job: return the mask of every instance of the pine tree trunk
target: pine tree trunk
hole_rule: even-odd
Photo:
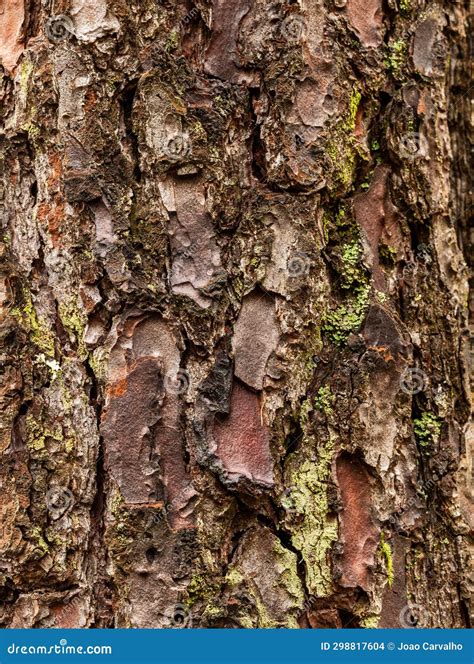
[[[472,449],[465,431],[469,415],[467,368],[467,211],[467,2],[411,0],[234,0],[63,0],[36,2],[6,0],[0,14],[1,103],[2,365],[0,452],[0,625],[7,627],[469,627],[473,581],[469,562],[472,549]]]

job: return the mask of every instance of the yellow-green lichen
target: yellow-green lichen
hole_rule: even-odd
[[[20,88],[21,92],[25,95],[28,90],[28,84],[30,76],[34,68],[33,63],[29,59],[25,58],[21,63],[20,68],[19,80]]]
[[[32,527],[28,533],[28,537],[34,545],[34,553],[36,558],[42,558],[49,551],[49,547],[43,536],[42,529],[36,526]]]
[[[207,134],[202,124],[198,119],[191,125],[190,129],[192,136],[194,140],[207,141]]]
[[[335,223],[337,227],[342,227],[346,225],[347,223],[348,209],[347,211],[346,206],[347,205],[343,204],[338,208],[336,215],[335,216]]]
[[[210,600],[217,594],[218,589],[214,583],[210,582],[206,576],[201,574],[194,574],[187,588],[187,596],[185,603],[189,608],[199,600],[206,602],[206,609],[211,610]]]
[[[409,13],[411,8],[411,1],[409,0],[400,0],[400,11],[405,14]]]
[[[407,56],[408,49],[406,42],[402,39],[398,39],[389,44],[386,57],[384,61],[386,68],[396,76],[398,77],[402,72]]]
[[[302,345],[304,349],[301,355],[301,363],[299,372],[302,382],[306,384],[310,381],[313,375],[315,367],[317,363],[317,358],[321,352],[323,347],[321,336],[321,329],[317,327],[312,328],[302,339]]]
[[[327,143],[326,150],[332,162],[334,170],[334,177],[336,189],[344,192],[348,190],[352,184],[356,160],[356,153],[353,146],[353,141],[348,137],[343,136],[338,140]]]
[[[340,305],[336,310],[330,311],[325,316],[322,328],[332,342],[338,346],[343,346],[351,332],[357,332],[363,322],[369,301],[370,291],[370,285],[364,284],[357,287],[345,303]]]
[[[297,572],[297,556],[282,545],[280,541],[275,537],[272,549],[273,553],[273,563],[268,571],[267,581],[261,587],[258,581],[260,577],[248,573],[246,564],[242,570],[238,563],[229,569],[225,578],[225,583],[231,587],[232,591],[237,590],[241,593],[251,596],[254,607],[250,613],[244,608],[237,613],[239,621],[242,627],[265,628],[298,628],[298,618],[304,606],[304,593],[302,584]],[[267,605],[267,601],[271,597],[279,598],[277,602]],[[268,596],[270,583],[274,589]]]
[[[232,586],[238,586],[244,579],[243,575],[234,567],[229,570],[225,578],[226,583],[227,583]]]
[[[384,561],[387,575],[387,583],[389,588],[391,588],[393,584],[394,578],[393,559],[392,555],[392,551],[389,543],[385,541],[385,536],[383,532],[381,532],[380,539],[379,547],[379,551]]]
[[[348,102],[348,110],[346,115],[338,121],[334,128],[330,139],[326,145],[326,151],[332,162],[333,168],[333,186],[329,185],[334,192],[341,193],[347,192],[351,188],[353,181],[357,155],[367,160],[364,150],[361,147],[354,134],[357,114],[362,96],[359,90],[355,86],[351,91]]]
[[[47,319],[37,314],[32,301],[30,292],[23,288],[23,297],[24,303],[22,307],[16,307],[11,310],[12,315],[28,330],[31,340],[45,356],[54,358],[55,352],[55,346],[54,337],[50,329]]]
[[[81,359],[85,359],[87,355],[83,340],[85,327],[87,323],[87,318],[84,312],[79,309],[74,299],[70,299],[59,303],[58,309],[62,324],[69,334],[70,338],[77,343],[79,355]]]
[[[349,131],[353,131],[355,127],[355,124],[357,113],[361,99],[361,94],[355,86],[351,92],[349,103],[349,111],[347,119],[345,120],[344,127]]]
[[[336,397],[332,394],[330,386],[326,385],[319,388],[319,389],[314,399],[315,408],[328,415],[333,414],[333,405]]]
[[[93,352],[89,354],[88,363],[98,381],[105,381],[107,375],[108,361],[108,355],[103,348],[96,348]]]
[[[439,438],[441,431],[442,420],[430,412],[423,412],[421,417],[413,419],[413,426],[416,440],[419,446],[425,451],[436,442]]]
[[[169,52],[176,49],[179,44],[179,32],[176,30],[172,30],[169,34],[167,39],[164,45],[164,51]]]
[[[397,253],[396,249],[388,245],[381,243],[379,246],[379,255],[382,260],[388,264],[395,265],[397,261]]]
[[[243,627],[250,628],[274,628],[278,626],[270,617],[265,606],[262,601],[260,594],[250,581],[246,582],[245,577],[235,566],[228,571],[224,581],[233,587],[237,587],[243,584],[252,596],[256,610],[252,616],[245,612],[239,612],[239,621]]]
[[[362,249],[358,239],[354,239],[342,245],[341,258],[342,263],[341,272],[341,280],[340,284],[343,289],[348,289],[356,282],[363,283],[365,279],[365,273],[360,262],[361,261]]]
[[[378,615],[370,615],[365,617],[360,620],[360,625],[362,628],[369,629],[373,629],[377,628],[380,620],[380,616]]]
[[[310,398],[304,400],[301,406],[299,416],[299,421],[303,429],[307,425],[309,417],[309,413],[313,410],[313,406]]]
[[[29,449],[38,452],[45,449],[47,439],[52,439],[58,442],[63,442],[63,434],[61,426],[58,423],[53,430],[42,425],[40,420],[32,415],[28,415],[26,418],[26,444]]]
[[[279,578],[276,589],[279,592],[282,588],[291,597],[293,604],[293,608],[297,613],[303,608],[304,600],[304,593],[301,581],[298,575],[296,566],[297,560],[295,554],[287,550],[277,541],[274,550],[278,560],[277,568],[279,568]],[[288,616],[290,619],[290,623],[288,626],[298,628],[296,615]]]
[[[38,138],[41,132],[39,127],[32,121],[22,125],[22,130],[28,133],[28,137],[35,146]]]
[[[334,444],[331,438],[324,443],[322,441],[315,451],[316,460],[303,458],[300,464],[294,464],[288,480],[290,486],[294,512],[301,516],[303,520],[293,527],[292,543],[301,554],[307,569],[306,583],[310,593],[320,597],[330,594],[332,590],[332,575],[329,557],[329,553],[333,542],[337,540],[338,528],[336,517],[329,514],[327,488],[334,452]]]
[[[55,359],[46,357],[43,353],[39,353],[35,358],[35,362],[46,365],[51,371],[52,375],[52,379],[55,380],[59,376],[61,369],[61,365]]]

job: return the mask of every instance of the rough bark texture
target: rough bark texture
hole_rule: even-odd
[[[0,625],[7,627],[469,627],[472,579],[472,445],[465,433],[468,419],[467,272],[462,249],[467,247],[467,4],[450,0],[194,0],[11,0],[0,0],[1,117],[0,152],[2,404],[0,438]]]

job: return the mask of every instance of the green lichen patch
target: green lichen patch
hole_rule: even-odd
[[[54,358],[55,354],[55,349],[54,336],[50,328],[48,321],[43,317],[38,315],[33,304],[30,292],[24,288],[22,292],[23,305],[13,308],[11,312],[14,317],[28,330],[32,343],[48,358]]]
[[[303,606],[304,596],[301,581],[297,573],[296,560],[295,554],[283,546],[279,541],[275,541],[274,549],[273,549],[277,562],[276,566],[279,576],[279,587],[284,588],[295,601],[295,606]]]
[[[326,147],[326,151],[332,161],[334,176],[333,193],[337,193],[341,194],[350,190],[352,184],[356,162],[356,152],[354,146],[354,141],[352,137],[342,134],[339,139],[328,143]]]
[[[30,77],[34,69],[34,65],[28,57],[24,57],[20,65],[20,74],[19,79],[21,93],[22,92],[25,96],[28,91],[28,88]]]
[[[341,271],[341,279],[340,284],[343,289],[348,289],[352,287],[354,283],[363,283],[365,279],[365,272],[361,264],[362,248],[358,239],[355,239],[344,244],[341,251],[341,260],[342,264]]]
[[[27,529],[26,534],[26,538],[30,543],[32,547],[31,551],[28,557],[31,561],[39,560],[45,556],[49,550],[49,546],[44,537],[42,529],[38,526],[32,526]]]
[[[373,629],[377,628],[380,620],[380,616],[378,615],[368,615],[360,620],[360,625],[362,628],[369,629]]]
[[[356,118],[362,96],[359,90],[355,86],[351,91],[348,102],[348,110],[346,115],[338,122],[334,128],[331,138],[326,145],[326,152],[332,162],[333,172],[333,182],[328,185],[333,194],[340,194],[348,192],[352,187],[357,158],[358,155],[364,156],[360,149],[360,146],[354,134]]]
[[[327,415],[333,414],[333,406],[335,401],[335,397],[332,393],[330,386],[323,386],[319,388],[319,389],[314,399],[315,408]]]
[[[394,578],[393,559],[390,544],[386,542],[384,533],[382,532],[380,536],[379,552],[385,564],[386,571],[387,575],[387,583],[389,588],[391,588],[393,584]]]
[[[305,457],[308,452],[307,443],[303,442],[304,455],[299,452],[290,458],[291,469],[287,482],[291,488],[292,510],[295,522],[292,526],[292,544],[300,551],[306,567],[306,583],[310,593],[320,597],[326,596],[332,592],[332,572],[330,562],[330,549],[338,534],[337,518],[329,513],[327,486],[330,476],[334,450],[333,442],[330,437],[325,443],[321,443],[315,451],[315,460],[309,460]]]
[[[397,253],[396,249],[390,246],[380,242],[379,249],[379,255],[381,260],[386,264],[392,266],[396,265],[397,259]]]
[[[349,109],[348,116],[345,120],[344,125],[346,129],[350,131],[354,131],[357,113],[360,103],[362,96],[359,90],[355,86],[351,92],[349,103]]]
[[[79,308],[75,300],[71,299],[60,303],[58,309],[62,324],[68,332],[70,337],[78,346],[79,357],[84,360],[87,356],[87,352],[84,345],[83,339],[85,327],[87,323],[87,317]]]
[[[299,421],[303,429],[307,425],[309,421],[309,413],[311,413],[313,409],[313,406],[310,398],[304,400],[301,406],[299,416]]]
[[[364,319],[369,302],[370,292],[370,285],[367,284],[358,286],[347,300],[336,309],[327,313],[322,326],[323,330],[330,340],[337,346],[341,347],[345,344],[350,333],[358,331]]]
[[[442,420],[430,412],[423,412],[421,416],[413,420],[413,425],[416,441],[423,451],[427,452],[432,445],[438,441],[441,432]]]
[[[219,593],[219,585],[209,580],[208,576],[201,574],[194,574],[191,579],[187,588],[187,597],[184,603],[189,607],[193,606],[196,602],[200,601],[206,603],[206,609],[211,609],[210,601]]]
[[[26,418],[26,446],[32,451],[39,452],[45,449],[47,440],[52,439],[58,442],[62,442],[63,436],[62,427],[58,424],[55,425],[53,429],[47,427],[42,424],[40,418],[29,414]]]
[[[399,38],[391,42],[387,48],[387,51],[384,63],[387,69],[398,79],[402,74],[408,53],[407,43],[403,39]]]
[[[399,5],[401,13],[405,15],[411,12],[411,0],[400,0]]]

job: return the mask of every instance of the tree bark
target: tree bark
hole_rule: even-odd
[[[8,0],[0,16],[1,103],[2,365],[0,452],[0,625],[7,627],[468,627],[472,618],[472,442],[466,434],[469,415],[467,321],[468,180],[467,2],[411,0],[234,0],[55,0]]]

